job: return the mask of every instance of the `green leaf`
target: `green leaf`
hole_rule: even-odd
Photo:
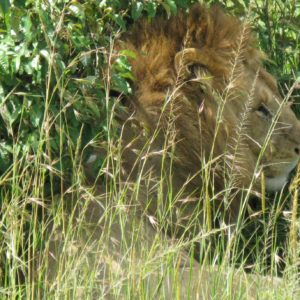
[[[37,55],[32,59],[31,64],[32,68],[36,70],[39,70],[40,68],[40,55]]]
[[[165,0],[162,4],[166,11],[168,15],[172,14],[176,14],[177,10],[177,8],[176,4],[174,0]]]
[[[6,15],[10,7],[10,1],[8,0],[1,0],[0,3],[0,11],[2,15],[2,16]]]
[[[28,42],[32,40],[32,24],[31,20],[29,16],[25,16],[27,17],[24,17],[24,22],[23,20],[24,24],[23,29],[26,41]]]
[[[80,18],[84,18],[85,17],[84,8],[81,4],[77,2],[73,2],[69,7],[70,12]]]
[[[40,54],[46,59],[49,64],[50,61],[50,52],[49,54],[48,50],[44,49],[42,50],[40,50]]]
[[[5,95],[3,87],[0,82],[0,107],[1,105],[1,104],[5,97]]]
[[[40,105],[36,104],[32,106],[30,110],[30,120],[32,125],[37,128],[39,125],[43,116],[43,111],[41,109]]]
[[[12,134],[12,126],[13,124],[21,113],[22,108],[19,102],[15,101],[12,101],[11,98],[8,102],[1,106],[0,114],[2,118],[6,125],[6,130],[10,133],[8,134]]]
[[[116,14],[114,14],[113,17],[113,19],[117,24],[118,25],[122,28],[121,29],[125,31],[126,30],[126,26],[124,21],[122,17],[120,15]]]
[[[15,68],[16,72],[18,72],[21,64],[21,55],[17,55],[15,61]]]
[[[182,7],[180,8],[185,8],[189,7],[189,3],[185,0],[177,0],[176,2],[177,6]]]
[[[98,119],[100,118],[100,111],[98,107],[95,102],[87,100],[86,103],[88,107],[94,116]]]
[[[143,8],[143,2],[142,4],[139,0],[138,2],[134,2],[132,5],[131,12],[131,14],[134,20],[137,20],[141,15]]]
[[[11,162],[11,159],[13,151],[12,146],[6,142],[0,142],[0,174],[4,173],[9,167]]]
[[[131,88],[128,82],[121,76],[117,74],[114,74],[112,77],[112,90],[116,91],[120,93],[125,93],[123,94],[127,95],[131,93]]]
[[[7,55],[1,51],[0,52],[0,74],[4,74],[3,75],[9,72],[9,63]]]
[[[74,78],[75,81],[80,83],[83,84],[94,85],[96,81],[99,78],[96,76],[88,76],[84,78]]]
[[[148,17],[152,18],[156,15],[157,5],[154,3],[150,2],[146,4],[146,9]]]
[[[130,50],[125,50],[127,49],[123,50],[122,50],[119,52],[120,54],[125,56],[128,57],[135,59],[136,59],[136,53]]]

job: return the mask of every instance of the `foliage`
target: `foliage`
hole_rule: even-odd
[[[113,41],[120,32],[125,31],[131,23],[141,17],[153,18],[157,14],[175,15],[179,9],[186,9],[196,1],[188,0],[144,1],[106,1],[102,0],[76,1],[59,0],[55,1],[14,1],[6,0],[0,2],[0,79],[0,131],[0,170],[2,174],[9,169],[15,156],[20,158],[38,153],[38,149],[44,149],[52,160],[44,162],[61,171],[70,170],[70,154],[76,147],[81,132],[83,146],[100,132],[104,139],[107,134],[107,118],[111,107],[120,93],[126,94],[130,93],[130,88],[126,80],[131,76],[127,65],[121,60],[116,60],[110,74],[107,67],[111,62],[111,46]],[[299,40],[300,8],[296,1],[287,2],[282,0],[264,1],[235,0],[233,1],[208,1],[212,3],[219,3],[234,14],[242,16],[246,15],[250,6],[250,16],[257,30],[262,48],[270,55],[269,67],[279,78],[282,83],[286,83],[290,86],[296,77],[300,77],[298,68],[300,51]],[[112,75],[109,96],[105,91],[105,80]]]
[[[109,140],[118,134],[111,130],[111,112],[120,102],[123,95],[131,95],[130,83],[133,79],[125,56],[133,55],[125,50],[122,57],[117,57],[112,49],[116,39],[141,17],[151,19],[158,15],[163,15],[167,18],[181,10],[187,10],[197,0],[71,0],[0,0],[0,221],[0,258],[5,257],[0,263],[0,281],[2,282],[3,263],[6,271],[5,286],[14,288],[15,271],[28,263],[29,252],[43,242],[44,233],[37,216],[48,204],[46,200],[49,196],[66,190],[66,186],[74,188],[68,195],[72,198],[74,189],[79,196],[82,187],[79,182],[82,163],[89,155],[90,150],[87,146]],[[219,4],[234,15],[249,19],[257,33],[261,48],[270,56],[266,66],[278,78],[284,94],[300,76],[300,43],[299,39],[300,23],[300,5],[298,1],[273,0],[206,0],[207,4]],[[51,204],[53,219],[65,226],[63,216],[64,209]],[[275,239],[272,229],[277,232],[274,223],[270,222],[267,227],[264,244],[270,250],[269,238]],[[292,93],[299,105],[300,84]],[[281,208],[275,208],[274,215],[275,222]],[[250,233],[258,236],[256,241],[261,237],[259,230]],[[69,199],[62,192],[59,199]],[[107,157],[103,157],[97,164],[102,164]],[[113,190],[114,197],[119,201],[117,193]],[[28,239],[23,238],[27,229]],[[30,251],[25,247],[31,242]],[[279,249],[271,249],[272,255]],[[257,247],[253,247],[253,252],[257,251]],[[86,198],[90,191],[85,191]],[[296,107],[299,117],[300,109]],[[255,257],[257,253],[249,253]],[[61,208],[62,214],[57,213]]]

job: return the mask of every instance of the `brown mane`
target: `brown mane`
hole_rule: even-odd
[[[169,19],[157,18],[151,22],[144,20],[135,25],[130,32],[122,37],[121,47],[133,51],[137,57],[130,60],[134,77],[132,102],[134,109],[133,117],[124,124],[122,133],[123,149],[123,165],[126,172],[125,180],[136,179],[135,175],[145,178],[148,199],[155,198],[151,194],[155,180],[159,181],[163,175],[165,194],[172,188],[172,194],[176,196],[182,211],[192,212],[195,204],[182,204],[181,198],[198,199],[212,197],[217,192],[224,191],[214,200],[223,206],[225,199],[230,211],[239,209],[240,198],[227,195],[235,195],[235,191],[249,187],[253,190],[260,191],[259,154],[261,145],[267,138],[267,132],[270,125],[256,112],[262,103],[269,103],[273,110],[279,110],[280,97],[275,80],[264,68],[262,63],[266,56],[257,48],[257,42],[252,33],[248,24],[226,14],[218,7],[207,8],[201,5],[194,5],[187,14],[183,13]],[[289,123],[296,127],[300,126],[294,115],[290,109],[284,109],[280,116],[284,122]],[[270,147],[262,160],[273,161],[274,153]],[[210,182],[205,184],[205,173],[208,168]],[[287,155],[289,161],[296,160],[294,152]],[[153,209],[157,209],[157,201],[150,201]],[[271,176],[278,171],[270,167]],[[279,159],[284,159],[279,150],[278,155]],[[271,188],[278,183],[270,181]],[[251,126],[259,126],[252,130]],[[269,143],[276,143],[275,139]],[[297,142],[299,137],[294,138]]]
[[[261,66],[261,62],[264,55],[256,47],[257,42],[250,32],[248,24],[242,24],[239,20],[232,16],[226,15],[219,7],[215,6],[210,9],[199,5],[192,7],[188,16],[183,13],[169,19],[158,18],[151,22],[144,20],[137,24],[125,37],[126,47],[136,52],[137,58],[130,61],[136,80],[135,90],[138,100],[145,105],[150,105],[156,102],[164,101],[167,89],[176,85],[177,77],[176,71],[174,68],[174,61],[176,54],[185,48],[198,48],[209,49],[210,67],[214,72],[214,80],[221,80],[220,87],[223,88],[223,81],[224,77],[228,79],[232,68],[232,64],[236,57],[236,52],[240,46],[240,52],[243,52],[240,58],[244,60],[250,68],[256,71]],[[270,83],[274,85],[274,79]]]

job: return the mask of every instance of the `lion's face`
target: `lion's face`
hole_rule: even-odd
[[[220,78],[212,69],[209,73],[211,77],[216,80],[209,83],[212,90],[218,90],[225,102],[222,119],[217,137],[220,142],[219,151],[219,155],[223,152],[233,156],[234,160],[232,165],[243,179],[241,185],[248,186],[251,180],[256,178],[256,188],[260,190],[262,172],[264,172],[266,188],[269,191],[276,191],[280,189],[285,185],[292,170],[297,166],[300,156],[300,124],[291,108],[291,103],[281,97],[278,91],[276,83],[271,75],[261,68],[253,69],[246,62],[241,63],[240,70],[241,73],[235,83],[231,85],[224,74]],[[220,100],[217,100],[218,104],[211,105],[208,101],[205,109],[210,112],[210,118],[214,120],[213,124],[217,123],[215,116],[217,116],[220,109]],[[206,81],[202,79],[202,84]]]
[[[269,82],[264,77],[269,74],[262,74],[262,78],[258,78],[256,84],[250,111],[249,116],[249,124],[248,129],[249,135],[246,139],[248,145],[256,159],[262,166],[266,180],[266,188],[270,191],[275,191],[282,188],[287,181],[289,174],[296,166],[299,160],[300,154],[300,124],[292,110],[289,103],[282,99],[277,90],[275,83]]]
[[[178,160],[176,175],[181,184],[192,175],[200,171],[203,160],[213,159],[218,165],[214,170],[222,169],[219,174],[224,174],[224,168],[229,167],[229,176],[238,175],[237,183],[239,187],[247,187],[254,182],[255,188],[259,189],[261,185],[260,180],[262,172],[265,176],[267,190],[274,191],[283,188],[290,173],[298,163],[300,155],[300,124],[286,100],[280,96],[275,80],[262,66],[264,55],[254,47],[255,41],[247,25],[240,23],[236,18],[226,15],[217,8],[207,9],[201,6],[194,6],[187,17],[183,14],[168,20],[159,20],[154,23],[141,23],[127,38],[126,45],[137,54],[137,58],[131,61],[136,80],[134,89],[136,102],[141,113],[142,123],[148,123],[149,129],[162,128],[164,133],[171,126],[163,121],[168,118],[160,115],[165,108],[164,115],[173,115],[172,128],[176,136],[172,141]],[[216,180],[218,187],[225,184],[220,175]],[[156,145],[155,153],[160,153],[159,146]],[[193,188],[200,182],[196,179]]]

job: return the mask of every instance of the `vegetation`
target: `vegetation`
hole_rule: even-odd
[[[96,229],[86,229],[87,223],[85,213],[90,201],[102,202],[98,199],[95,186],[87,186],[84,167],[93,150],[105,142],[111,150],[107,156],[99,154],[91,171],[105,189],[108,196],[102,219],[96,221],[95,225],[105,220],[105,229],[121,232],[121,252],[125,261],[132,261],[132,248],[141,250],[140,271],[136,270],[133,263],[126,265],[128,272],[106,271],[114,291],[108,291],[116,297],[124,294],[129,298],[150,298],[157,294],[164,299],[164,289],[159,290],[165,277],[176,278],[181,251],[188,246],[182,241],[171,245],[165,242],[162,236],[154,235],[156,247],[165,246],[159,256],[156,250],[147,254],[146,245],[128,244],[127,228],[132,230],[131,242],[138,240],[142,224],[138,221],[132,221],[128,209],[125,190],[119,190],[117,185],[119,165],[116,159],[118,151],[118,131],[114,125],[114,113],[121,108],[120,101],[123,96],[130,96],[131,90],[129,82],[132,77],[126,58],[129,52],[123,57],[117,57],[113,50],[114,41],[138,19],[143,17],[151,19],[157,15],[171,16],[181,9],[185,10],[197,1],[189,0],[151,0],[147,1],[99,0],[78,1],[62,0],[1,0],[0,5],[0,253],[0,299],[67,298],[93,298],[96,289],[97,295],[106,296],[106,283],[96,278],[100,267],[96,257],[86,258],[88,243],[74,244],[85,233]],[[220,295],[216,286],[221,286],[221,297],[228,299],[240,296],[246,298],[244,287],[238,287],[236,295],[232,294],[233,284],[222,285],[224,275],[228,278],[234,274],[233,265],[243,269],[251,266],[251,270],[260,275],[281,276],[291,284],[286,287],[278,287],[276,298],[281,299],[292,298],[298,273],[298,241],[299,221],[297,217],[299,170],[292,188],[273,197],[263,214],[254,215],[250,223],[241,225],[241,231],[233,244],[226,246],[223,239],[218,252],[213,254],[211,260],[224,271],[211,287],[211,294]],[[240,0],[212,1],[208,4],[218,3],[228,11],[242,18],[247,15],[257,33],[261,48],[268,54],[267,68],[277,77],[283,94],[287,94],[293,84],[294,109],[300,118],[300,87],[300,4],[296,1],[274,0]],[[51,241],[59,231],[61,252],[59,275],[54,284],[47,284],[47,270],[51,264],[43,253],[51,252]],[[109,255],[100,247],[107,243],[107,235],[99,234],[97,242],[90,250],[93,254],[97,248],[103,258]],[[160,270],[154,289],[148,277],[156,270]],[[33,260],[36,256],[40,256],[38,271],[33,268]],[[275,291],[271,289],[264,297],[274,299]],[[174,283],[174,296],[181,294]],[[75,254],[68,248],[72,245],[78,250]],[[257,289],[263,293],[266,286],[262,285]],[[115,219],[119,225],[114,229]]]

